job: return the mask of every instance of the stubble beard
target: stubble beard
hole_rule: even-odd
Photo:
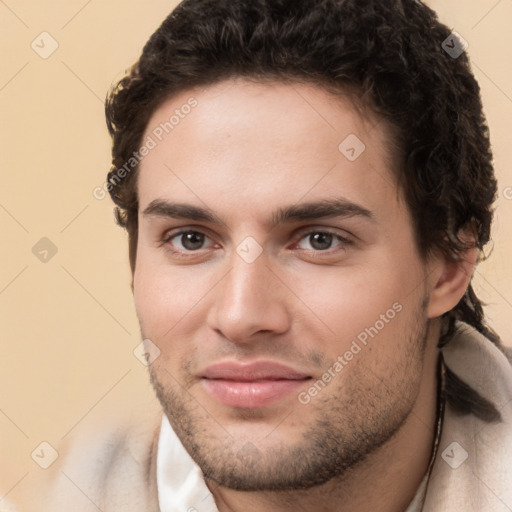
[[[338,395],[327,392],[328,387],[307,406],[295,402],[291,414],[304,412],[303,407],[315,407],[313,418],[295,442],[291,444],[286,442],[290,437],[285,434],[279,438],[279,426],[270,436],[277,440],[272,446],[263,446],[256,440],[235,438],[202,405],[173,379],[170,387],[164,387],[157,374],[161,373],[150,366],[150,379],[157,396],[173,429],[192,458],[198,465],[206,478],[222,486],[241,491],[287,491],[302,490],[327,483],[333,479],[342,480],[395,435],[405,423],[413,408],[418,394],[429,324],[424,315],[425,300],[404,345],[407,353],[402,354],[387,381],[373,375],[371,382],[363,366],[360,372],[354,371],[344,383],[346,390],[342,401]],[[372,341],[378,343],[378,338]]]

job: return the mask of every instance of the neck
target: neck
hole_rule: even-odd
[[[310,489],[285,492],[241,492],[224,487],[205,479],[215,499],[219,512],[293,512],[304,510],[311,512],[355,512],[363,510],[378,510],[382,512],[403,512],[413,499],[428,469],[434,448],[437,413],[437,372],[438,354],[437,345],[438,329],[432,328],[429,332],[420,389],[416,402],[407,419],[399,430],[391,439],[349,472],[324,484]]]

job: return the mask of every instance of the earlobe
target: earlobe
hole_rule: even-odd
[[[432,274],[434,278],[433,287],[431,288],[428,309],[428,317],[432,319],[439,317],[456,306],[464,295],[469,284],[475,268],[479,252],[478,247],[472,247],[464,252],[462,256],[456,261],[444,259],[439,261]]]

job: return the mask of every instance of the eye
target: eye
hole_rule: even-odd
[[[326,231],[311,231],[301,238],[301,239],[297,245],[298,248],[306,250],[322,251],[326,251],[332,248],[334,243],[336,243],[335,247],[351,244],[350,240],[333,233]]]
[[[165,243],[170,244],[173,248],[183,252],[197,251],[206,248],[204,246],[206,241],[213,242],[208,236],[201,232],[188,230],[190,231],[184,231],[168,235],[165,239]]]

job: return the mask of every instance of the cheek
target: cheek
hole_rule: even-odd
[[[146,262],[143,254],[139,253],[138,260],[134,276],[134,297],[136,312],[144,331],[145,336],[150,337],[154,335],[155,328],[161,323],[162,315],[163,310],[173,310],[169,307],[167,293],[163,284],[163,280],[159,279],[159,274],[154,266],[152,266]]]
[[[171,275],[169,271],[156,265],[151,265],[144,263],[137,266],[134,276],[134,296],[135,306],[143,338],[151,340],[160,350],[159,357],[150,365],[157,381],[161,382],[165,387],[173,383],[167,372],[177,375],[177,371],[183,361],[183,356],[188,344],[186,335],[183,331],[189,317],[191,308],[189,304],[193,300],[186,297],[188,289],[182,290],[176,281],[176,277]]]
[[[141,253],[134,276],[134,298],[137,315],[145,331],[145,336],[155,336],[163,334],[162,330],[166,327],[172,326],[179,317],[180,307],[184,303],[183,290],[172,276],[169,270],[157,263],[152,263]]]
[[[328,274],[322,269],[307,278],[296,279],[298,286],[297,295],[304,298],[311,313],[303,320],[302,331],[308,332],[307,339],[319,339],[319,330],[325,331],[326,337],[321,336],[326,342],[322,348],[325,358],[330,361],[335,361],[338,356],[347,354],[347,361],[354,359],[372,361],[378,366],[388,360],[397,348],[405,349],[406,339],[411,334],[414,338],[417,327],[418,312],[424,297],[424,288],[417,285],[422,282],[421,266],[416,264],[412,259],[406,262],[395,259],[394,264],[391,257],[383,257],[363,265],[336,269]],[[318,350],[319,346],[311,345],[311,350]]]
[[[159,340],[165,339],[166,345],[172,337],[169,333],[179,331],[181,336],[187,336],[186,330],[197,324],[196,319],[204,306],[204,299],[211,287],[209,278],[205,274],[208,270],[193,269],[193,266],[177,268],[160,261],[151,260],[142,253],[137,265],[134,277],[134,297],[136,312],[145,336]]]
[[[332,330],[344,332],[351,334],[348,330],[359,330],[378,320],[381,314],[385,314],[396,302],[402,303],[411,293],[412,289],[411,284],[414,280],[412,276],[387,266],[374,264],[340,268],[327,272],[321,268],[316,272],[297,277],[293,288],[298,297],[302,297],[310,310],[328,325]]]

